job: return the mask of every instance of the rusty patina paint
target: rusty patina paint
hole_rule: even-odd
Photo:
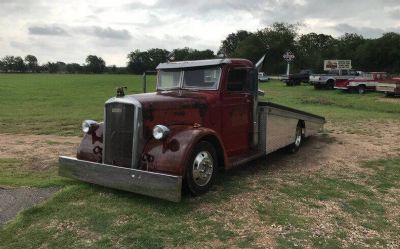
[[[171,127],[171,134],[167,139],[162,141],[153,139],[149,141],[144,149],[142,157],[142,169],[157,172],[175,175],[179,175],[183,176],[185,173],[186,165],[190,157],[190,153],[195,145],[205,136],[214,136],[217,140],[223,146],[220,137],[213,130],[203,127],[194,128],[193,126],[180,125],[178,126]],[[227,162],[227,155],[223,152],[221,160]],[[225,151],[223,147],[222,151]]]
[[[84,160],[94,162],[102,162],[103,139],[103,132],[104,124],[100,123],[98,128],[91,134],[85,134],[79,147],[77,151],[77,158],[81,160]]]

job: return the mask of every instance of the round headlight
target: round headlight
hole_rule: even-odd
[[[158,140],[165,139],[163,138],[167,137],[170,131],[166,126],[162,125],[156,125],[153,129],[153,137]]]
[[[82,131],[85,133],[91,133],[94,129],[95,128],[98,126],[97,122],[92,120],[86,120],[82,122]]]

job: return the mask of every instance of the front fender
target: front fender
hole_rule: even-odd
[[[196,128],[192,126],[181,125],[170,127],[171,131],[167,139],[163,140],[157,140],[153,138],[146,144],[142,156],[142,164],[143,170],[146,170],[180,176],[185,176],[185,167],[189,159],[194,146],[202,139],[206,137],[211,137],[218,142],[221,149],[224,162],[227,162],[225,150],[221,141],[221,140],[216,132],[208,128],[200,127]]]
[[[101,163],[102,161],[103,139],[103,135],[104,123],[99,123],[99,127],[93,132],[90,134],[85,134],[78,148],[77,153],[77,159],[82,160],[93,162]]]

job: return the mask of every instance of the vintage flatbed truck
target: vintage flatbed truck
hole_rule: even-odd
[[[113,188],[151,196],[177,202],[181,200],[181,191],[183,186],[189,190],[192,195],[199,195],[207,192],[214,182],[219,169],[231,169],[284,147],[294,152],[298,150],[304,138],[319,132],[325,122],[324,118],[319,116],[272,103],[258,101],[258,65],[244,59],[215,59],[209,60],[161,63],[157,68],[157,92],[151,93],[125,95],[122,89],[118,89],[117,96],[105,101],[104,122],[100,123],[89,120],[83,122],[82,127],[85,134],[77,152],[77,158],[60,156],[59,161],[59,175]]]

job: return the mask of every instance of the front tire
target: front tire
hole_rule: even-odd
[[[194,196],[198,196],[208,192],[211,187],[214,183],[216,177],[218,166],[217,154],[214,146],[210,143],[205,141],[201,141],[195,146],[193,150],[189,161],[186,166],[186,177],[185,179],[186,185],[190,193]]]

